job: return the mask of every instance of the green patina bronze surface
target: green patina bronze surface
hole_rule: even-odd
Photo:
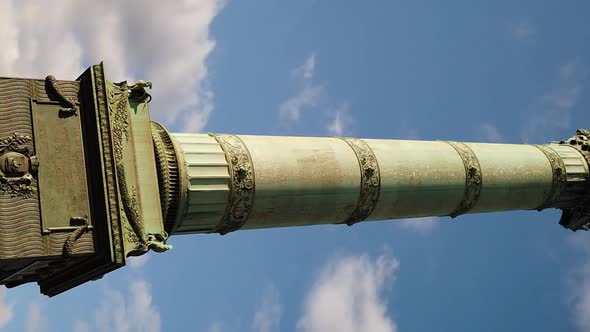
[[[76,81],[62,81],[49,74],[45,79],[0,78],[0,283],[12,287],[29,282],[37,282],[44,294],[53,296],[125,265],[127,257],[153,251],[162,252],[171,248],[166,242],[170,234],[218,233],[225,234],[239,230],[324,224],[354,224],[366,221],[431,216],[458,216],[470,213],[558,208],[563,211],[560,224],[571,230],[590,230],[590,150],[589,131],[581,129],[571,139],[542,145],[469,143],[441,141],[413,141],[349,138],[256,136],[221,134],[171,134],[162,125],[150,121],[149,109],[151,82],[141,81],[134,84],[110,81],[105,77],[103,65],[89,67]]]

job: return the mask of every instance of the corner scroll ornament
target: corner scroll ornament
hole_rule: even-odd
[[[70,219],[70,223],[75,223],[80,225],[67,236],[63,249],[63,254],[67,256],[72,256],[74,253],[74,247],[77,240],[84,234],[90,230],[90,223],[87,217],[73,217]]]
[[[11,197],[31,198],[36,192],[36,187],[33,186],[33,176],[31,173],[38,169],[38,161],[31,148],[32,138],[26,135],[21,135],[16,131],[11,136],[0,139],[0,194],[8,195]]]
[[[445,142],[451,146],[456,150],[463,162],[466,174],[465,181],[465,187],[463,197],[459,204],[449,215],[453,218],[466,213],[474,207],[480,195],[482,186],[482,176],[481,167],[475,153],[465,144],[461,142],[447,141]]]
[[[255,190],[255,180],[253,163],[251,157],[247,148],[240,138],[234,135],[224,134],[210,134],[221,146],[225,153],[226,159],[229,164],[229,171],[231,180],[230,185],[230,195],[225,214],[215,231],[223,235],[241,228],[245,223],[252,209]]]
[[[376,156],[368,144],[361,139],[351,138],[340,138],[344,141],[352,148],[358,160],[361,176],[360,192],[358,201],[352,213],[343,223],[351,226],[366,219],[373,211],[377,203],[380,192],[380,171]]]
[[[73,99],[66,96],[58,85],[57,80],[53,75],[48,75],[45,80],[48,87],[55,93],[62,103],[66,104],[68,106],[59,110],[65,114],[77,116],[78,113],[79,103],[78,101]]]
[[[134,245],[129,254],[132,255],[140,255],[151,249],[157,252],[162,252],[173,248],[165,244],[168,234],[164,231],[161,233],[153,233],[145,234],[140,208],[138,206],[136,189],[127,183],[126,174],[123,159],[124,143],[129,142],[130,133],[129,132],[130,120],[128,108],[129,100],[134,100],[138,102],[149,102],[152,98],[144,89],[153,87],[151,82],[141,81],[131,85],[125,81],[118,83],[113,83],[114,87],[108,90],[109,95],[108,99],[109,103],[108,107],[112,125],[113,141],[114,152],[117,175],[117,180],[121,197],[123,209],[123,218],[127,222],[123,224],[125,229],[124,236],[126,241]]]

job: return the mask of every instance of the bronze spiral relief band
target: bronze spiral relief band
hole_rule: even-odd
[[[381,183],[379,166],[375,154],[367,143],[360,139],[352,138],[340,138],[344,141],[352,148],[358,160],[361,175],[360,192],[358,201],[352,213],[343,223],[350,226],[366,219],[373,211],[377,203],[379,196]]]
[[[230,177],[230,193],[228,197],[228,202],[224,216],[214,231],[223,235],[241,228],[245,223],[252,209],[254,197],[255,185],[255,179],[252,159],[247,148],[241,139],[235,135],[223,134],[209,134],[217,140],[224,152],[228,165]]]
[[[480,165],[476,155],[467,145],[461,142],[445,141],[457,151],[463,162],[465,169],[466,176],[465,181],[465,188],[463,197],[459,204],[449,215],[454,218],[471,210],[479,198],[482,186],[482,174]]]
[[[551,166],[553,175],[552,184],[549,194],[543,203],[536,209],[540,211],[548,207],[552,202],[556,201],[559,196],[567,184],[567,175],[564,162],[560,155],[557,152],[546,145],[532,145],[540,149],[544,153],[548,160]]]

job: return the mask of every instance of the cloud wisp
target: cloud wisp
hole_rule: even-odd
[[[303,121],[304,114],[309,111],[314,111],[316,116],[321,115],[328,119],[324,124],[324,127],[327,133],[332,136],[342,136],[348,132],[353,120],[348,103],[344,102],[339,106],[335,107],[327,101],[327,90],[325,86],[316,82],[317,57],[315,53],[311,53],[302,64],[298,66],[291,71],[291,79],[295,82],[298,87],[297,91],[279,105],[279,117],[282,125],[288,127],[295,127]],[[321,105],[334,111],[321,111],[317,109]]]
[[[292,70],[291,77],[301,86],[297,93],[283,102],[279,107],[279,113],[282,120],[291,125],[299,123],[301,117],[301,113],[304,109],[317,106],[318,103],[322,95],[323,90],[322,86],[318,85],[314,81],[316,61],[316,57],[313,52],[305,61],[303,64]]]
[[[322,94],[322,87],[314,84],[306,84],[296,95],[283,102],[279,107],[279,111],[282,118],[290,123],[295,124],[299,123],[301,117],[301,113],[303,109],[317,106]]]
[[[485,124],[480,125],[478,129],[479,138],[484,140],[485,142],[494,143],[501,143],[505,142],[505,139],[497,127],[493,125],[488,123],[483,123]]]
[[[145,279],[137,279],[129,282],[127,293],[122,292],[111,288],[106,289],[104,296],[95,313],[96,317],[95,321],[96,331],[129,332],[157,332],[161,331],[161,321],[159,308],[152,303],[151,286]],[[78,330],[87,331],[93,331],[88,324],[88,322],[78,321],[74,324]]]
[[[569,244],[582,260],[571,273],[568,280],[568,297],[573,308],[573,313],[574,323],[579,327],[580,331],[590,332],[590,244],[587,240],[586,234],[581,234],[577,232],[571,235]]]
[[[399,260],[388,256],[380,256],[375,261],[366,256],[350,256],[333,261],[324,266],[315,283],[306,297],[303,315],[298,323],[297,330],[301,332],[326,332],[330,331],[351,332],[356,331],[393,332],[397,331],[397,325],[388,312],[385,296],[394,277],[399,267]]]
[[[520,21],[515,23],[511,27],[511,34],[513,38],[517,41],[524,42],[528,42],[533,41],[536,34],[536,30],[533,22],[529,19],[524,19]]]
[[[89,65],[104,60],[108,78],[114,81],[144,79],[154,82],[152,93],[153,99],[150,105],[153,118],[184,131],[199,131],[203,129],[213,108],[213,93],[207,85],[207,60],[216,45],[210,35],[210,24],[223,6],[222,0],[188,0],[172,4],[154,0],[142,3],[140,7],[136,3],[108,0],[99,2],[87,1],[59,2],[7,1],[0,2],[0,37],[3,42],[3,50],[0,56],[0,75],[5,76],[44,77],[50,73],[60,79],[74,79]]]
[[[253,331],[258,332],[267,332],[280,331],[279,326],[282,313],[282,307],[279,298],[279,294],[277,290],[274,286],[269,285],[264,291],[259,301],[254,315],[253,326]]]
[[[0,329],[1,329],[8,324],[8,322],[12,320],[13,316],[13,305],[6,302],[6,295],[7,291],[5,286],[0,286]]]
[[[540,110],[538,113],[528,115],[529,121],[525,126],[522,133],[522,139],[524,143],[545,138],[543,134],[549,130],[562,129],[569,128],[572,124],[572,110],[578,103],[582,92],[584,88],[584,84],[588,76],[588,68],[578,60],[571,60],[560,67],[557,81],[554,87],[544,95],[542,97]]]
[[[342,136],[348,131],[348,127],[352,124],[352,117],[350,113],[349,106],[346,104],[344,104],[338,108],[332,113],[329,115],[330,119],[327,126],[327,130],[330,136]]]
[[[313,52],[306,60],[302,65],[296,68],[292,72],[292,77],[299,80],[313,80],[315,74],[316,60],[316,56]]]
[[[424,217],[420,218],[412,218],[397,220],[394,221],[401,229],[412,232],[421,233],[428,233],[432,231],[436,226],[438,221],[438,217]]]
[[[27,332],[39,332],[48,330],[48,325],[49,321],[48,317],[44,313],[43,308],[39,302],[34,301],[29,304],[27,312],[27,319],[25,323]]]

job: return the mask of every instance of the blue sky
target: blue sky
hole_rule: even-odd
[[[584,111],[590,109],[589,81],[590,75],[590,4],[586,1],[364,1],[205,1],[144,5],[133,2],[60,2],[48,9],[32,2],[0,2],[0,34],[6,49],[0,53],[0,74],[44,77],[49,73],[72,80],[86,66],[104,59],[108,74],[115,80],[143,78],[154,82],[152,116],[173,131],[274,135],[343,136],[378,138],[520,143],[542,143],[571,137],[577,128],[589,125]],[[172,237],[173,250],[163,254],[151,253],[110,275],[51,299],[39,295],[36,284],[1,291],[0,324],[5,331],[308,331],[590,331],[590,234],[570,232],[558,225],[559,210],[499,213],[358,224],[353,227],[325,226],[236,232],[225,236],[205,235]]]

